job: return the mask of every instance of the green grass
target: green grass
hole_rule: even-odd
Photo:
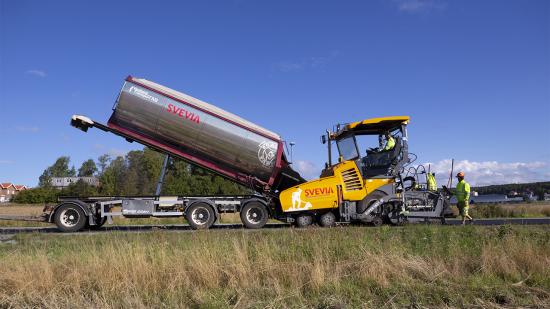
[[[109,308],[132,307],[209,307],[262,308],[266,307],[327,308],[336,306],[377,308],[382,307],[425,306],[434,307],[550,306],[550,226],[533,226],[467,227],[413,225],[402,227],[355,227],[270,230],[218,230],[193,232],[111,233],[72,235],[21,234],[13,238],[17,243],[0,245],[0,307],[101,307]]]

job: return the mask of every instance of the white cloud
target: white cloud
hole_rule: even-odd
[[[45,71],[41,70],[32,69],[34,70],[30,70],[26,71],[26,74],[31,75],[42,78],[44,78],[48,75],[47,74]]]
[[[435,9],[441,10],[446,8],[446,3],[442,1],[438,0],[394,0],[393,2],[396,4],[399,11],[410,13],[415,13],[428,12]]]
[[[305,160],[300,160],[295,162],[293,167],[297,169],[297,170],[301,175],[303,177],[307,179],[313,179],[318,178],[320,174],[320,170],[313,162]]]
[[[301,71],[309,69],[322,69],[335,58],[339,55],[339,51],[332,51],[329,55],[325,56],[315,57],[310,57],[306,59],[299,61],[280,61],[275,65],[276,69],[284,73]]]
[[[497,184],[522,183],[526,183],[546,181],[550,181],[550,162],[535,161],[531,162],[509,162],[487,161],[472,161],[466,160],[456,161],[454,162],[453,181],[453,187],[456,183],[456,175],[459,171],[463,171],[466,176],[466,180],[473,186],[483,186]],[[451,159],[447,159],[436,162],[423,163],[427,171],[429,164],[432,172],[436,173],[436,178],[438,186],[447,185],[451,168]],[[293,163],[293,168],[297,171],[306,179],[310,180],[319,178],[321,170],[315,163],[305,160],[298,160]],[[424,181],[423,176],[421,176],[421,181]]]
[[[288,72],[299,71],[303,70],[305,66],[305,63],[303,62],[299,63],[286,61],[282,61],[278,63],[277,62],[276,66],[279,71],[286,73]]]
[[[128,152],[129,151],[113,148],[108,148],[104,145],[100,144],[96,144],[93,146],[95,151],[100,155],[107,154],[113,158],[115,158],[119,156],[125,156]]]
[[[41,129],[35,126],[16,126],[15,129],[20,132],[26,132],[35,133],[39,131]]]
[[[120,149],[110,148],[106,153],[112,157],[113,158],[119,157],[120,156],[124,157],[128,152],[129,151],[122,150]]]
[[[537,161],[531,162],[516,162],[506,163],[494,161],[484,161],[480,162],[465,160],[454,162],[453,183],[457,184],[454,176],[460,171],[464,172],[467,180],[471,185],[478,186],[482,186],[496,184],[521,183],[525,183],[543,181],[550,181],[550,163]],[[451,168],[451,159],[446,159],[433,163],[424,163],[426,168],[431,164],[431,170],[436,173],[436,178],[439,185],[446,185],[448,181]]]

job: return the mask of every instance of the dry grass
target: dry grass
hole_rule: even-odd
[[[534,202],[532,203],[502,204],[470,204],[470,214],[477,218],[518,218],[541,217],[550,217],[550,202]],[[458,213],[457,207],[453,207],[456,215]]]
[[[517,306],[550,307],[550,227],[474,227],[407,226],[402,228],[371,228],[351,227],[327,229],[243,231],[210,231],[187,233],[154,232],[145,234],[121,233],[70,236],[50,235],[19,235],[16,244],[0,245],[0,307],[31,307],[64,308],[84,307],[105,308],[188,307],[279,308],[378,307],[458,307],[471,306],[484,307]]]
[[[44,204],[16,204],[9,203],[5,204],[0,204],[0,215],[21,216],[40,216],[44,207]],[[21,226],[51,226],[51,224],[39,222],[29,221],[20,221],[4,220],[0,220],[0,227]]]
[[[5,204],[0,204],[0,214],[5,215],[21,215],[38,216],[42,214],[42,210],[45,206],[42,204],[17,204],[7,203]]]

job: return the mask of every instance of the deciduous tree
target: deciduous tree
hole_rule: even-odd
[[[73,167],[71,170],[69,167],[70,157],[66,156],[62,156],[57,159],[54,164],[45,169],[41,176],[39,178],[39,187],[46,187],[51,185],[50,182],[52,177],[64,177],[75,176],[76,172]]]
[[[96,165],[93,159],[89,159],[85,161],[84,161],[78,171],[78,176],[81,177],[90,177],[94,175],[98,170]]]

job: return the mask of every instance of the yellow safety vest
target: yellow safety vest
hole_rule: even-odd
[[[456,186],[456,190],[455,194],[459,202],[469,201],[470,193],[470,185],[462,179]]]
[[[390,136],[390,137],[386,142],[386,144],[383,150],[383,151],[387,151],[393,149],[395,146],[395,140],[394,138]]]
[[[430,191],[437,191],[437,186],[435,178],[433,174],[432,173],[428,173],[427,176],[427,189]]]

